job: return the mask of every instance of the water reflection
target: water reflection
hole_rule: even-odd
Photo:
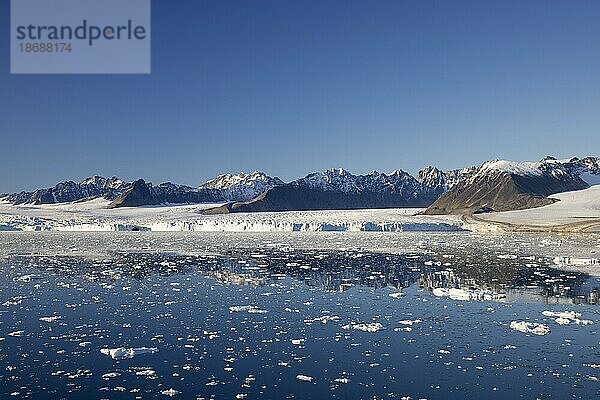
[[[391,287],[399,291],[414,284],[436,296],[446,296],[456,300],[535,301],[550,303],[574,303],[599,304],[600,280],[583,271],[555,269],[556,260],[531,257],[516,257],[468,253],[462,254],[388,254],[343,250],[237,249],[222,254],[188,255],[161,252],[111,253],[107,258],[95,259],[66,256],[12,256],[9,260],[13,266],[30,266],[53,273],[91,281],[112,282],[126,277],[141,280],[151,275],[167,275],[197,273],[225,284],[263,286],[290,277],[309,286],[329,291],[345,291],[356,285],[376,289]]]

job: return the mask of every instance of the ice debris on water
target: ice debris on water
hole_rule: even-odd
[[[545,316],[555,318],[555,322],[561,325],[567,325],[573,323],[579,325],[589,325],[593,324],[593,321],[584,319],[579,319],[583,314],[572,311],[557,312],[549,311],[544,311],[541,313]]]
[[[392,298],[396,299],[400,298],[404,296],[404,293],[402,292],[392,292],[394,293],[389,293],[388,296]]]
[[[340,318],[338,316],[332,315],[324,315],[324,316],[306,319],[303,321],[307,324],[310,324],[318,322],[324,324],[326,324],[331,321],[338,321]]]
[[[334,382],[339,383],[346,384],[350,382],[351,380],[345,377],[335,378]]]
[[[312,382],[314,377],[305,375],[301,374],[298,374],[296,377],[298,380],[308,382]]]
[[[180,393],[180,391],[178,391],[172,388],[159,392],[163,395],[170,397],[172,397]]]
[[[358,330],[366,332],[375,332],[379,331],[383,329],[383,325],[380,323],[351,323],[343,326],[342,327],[343,329],[350,330]]]
[[[432,292],[434,296],[439,297],[448,297],[453,300],[465,301],[482,300],[488,300],[486,301],[494,300],[496,301],[504,299],[506,295],[502,293],[497,293],[487,290],[471,290],[455,288],[434,288]]]
[[[402,320],[398,321],[399,324],[411,326],[419,323],[423,321],[419,319],[414,319],[416,320]]]
[[[235,306],[229,307],[230,312],[246,312],[254,314],[258,314],[267,313],[267,311],[259,308],[259,307],[251,305],[245,305],[241,306]]]
[[[62,318],[59,316],[50,316],[46,317],[40,317],[39,320],[41,321],[50,323],[58,321],[58,320]]]
[[[151,347],[129,348],[119,347],[121,348],[116,348],[112,349],[108,348],[99,349],[101,353],[110,357],[116,360],[129,359],[141,354],[153,354],[158,352],[158,348]]]
[[[107,380],[121,376],[121,373],[117,372],[109,372],[102,375],[102,379]]]
[[[526,333],[531,333],[537,335],[546,335],[550,333],[550,328],[546,325],[540,323],[536,323],[524,321],[512,321],[510,324],[510,328],[514,330]]]

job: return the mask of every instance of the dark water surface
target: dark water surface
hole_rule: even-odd
[[[468,234],[302,234],[295,236],[280,234],[0,234],[0,398],[65,398],[213,398],[218,399],[247,398],[508,399],[591,399],[600,397],[599,266],[594,264],[600,244],[595,236],[479,236]],[[543,336],[510,329],[513,321],[541,322],[551,331]],[[560,321],[542,312],[576,312],[579,316]]]

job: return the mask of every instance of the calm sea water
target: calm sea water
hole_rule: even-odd
[[[591,399],[600,396],[600,337],[597,333],[600,322],[598,265],[593,265],[600,243],[594,236],[478,236],[470,234],[272,234],[127,234],[2,234],[0,242],[0,398],[113,398],[316,399],[324,398],[431,399]],[[511,329],[512,321],[536,322],[549,327],[550,333],[540,336]],[[575,312],[582,315],[561,324],[546,312]],[[580,257],[576,267],[554,257]]]

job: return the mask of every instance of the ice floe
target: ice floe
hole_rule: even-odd
[[[454,288],[435,288],[432,290],[432,294],[437,297],[447,297],[453,300],[462,301],[472,301],[476,300],[497,301],[504,299],[506,295],[502,293],[496,293],[491,291],[485,290],[477,290]]]
[[[561,325],[568,325],[572,323],[578,325],[589,325],[593,324],[593,321],[584,319],[579,319],[583,314],[572,311],[555,312],[551,311],[544,311],[541,313],[545,316],[555,318],[555,322]]]
[[[343,329],[350,330],[357,330],[367,332],[375,332],[379,331],[383,329],[383,325],[380,323],[351,323],[343,326],[342,327]]]
[[[311,318],[303,320],[306,324],[319,323],[326,324],[331,321],[338,321],[340,318],[338,316],[332,315],[325,315],[323,316],[310,319]]]
[[[546,335],[550,333],[550,328],[546,325],[540,323],[536,323],[524,321],[513,321],[509,324],[511,329],[525,333],[531,333],[537,335]]]
[[[161,394],[166,396],[171,397],[178,395],[181,392],[171,388],[169,389],[167,389],[160,392]]]
[[[300,374],[299,373],[296,377],[297,380],[308,382],[312,382],[314,378],[311,376]]]
[[[234,313],[235,312],[245,312],[253,314],[258,314],[267,313],[267,310],[260,309],[259,307],[252,305],[245,305],[241,306],[235,306],[229,307],[230,312]]]
[[[40,317],[39,320],[45,322],[52,323],[57,321],[62,318],[60,317],[62,316],[49,316],[47,317]]]
[[[153,354],[159,352],[158,348],[153,347],[149,347],[129,348],[119,347],[121,348],[112,348],[114,349],[106,348],[100,349],[101,353],[110,357],[116,360],[129,359],[142,354]]]

